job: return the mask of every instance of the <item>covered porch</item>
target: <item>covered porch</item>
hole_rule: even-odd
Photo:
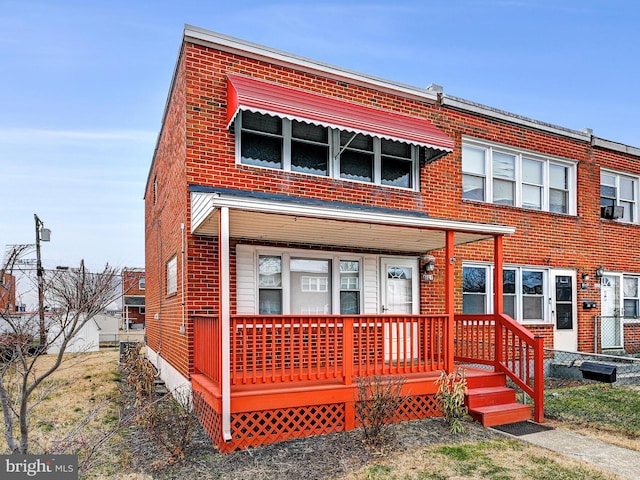
[[[470,389],[503,387],[507,376],[534,401],[534,420],[542,422],[542,341],[502,313],[502,237],[514,231],[507,227],[440,220],[416,213],[311,201],[216,189],[193,188],[192,193],[192,234],[217,237],[220,278],[219,315],[193,315],[193,365],[192,384],[201,420],[222,452],[298,437],[356,428],[355,408],[356,378],[395,374],[406,379],[403,393],[405,400],[397,415],[397,421],[438,415],[434,382],[441,371],[452,372],[458,365],[465,364]],[[362,311],[359,315],[329,314],[241,314],[231,310],[231,239],[271,243],[286,242],[346,249],[366,249],[418,257],[426,253],[440,251],[444,273],[444,306],[442,314],[426,315],[416,312],[387,314],[381,303],[377,311]],[[487,315],[456,315],[454,305],[455,245],[492,239],[495,269],[495,313]],[[420,267],[419,282],[428,279]]]

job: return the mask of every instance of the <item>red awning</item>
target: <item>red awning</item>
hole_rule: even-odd
[[[231,124],[240,110],[247,110],[258,113],[263,113],[324,126],[400,141],[448,152],[453,150],[454,141],[428,120],[374,108],[254,79],[228,73],[227,126]]]

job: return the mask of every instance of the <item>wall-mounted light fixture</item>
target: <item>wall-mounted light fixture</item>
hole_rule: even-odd
[[[590,276],[588,273],[583,273],[581,276],[582,280],[586,281],[589,280]]]
[[[604,275],[604,273],[605,271],[603,266],[601,265],[596,269],[595,274],[595,275],[597,279],[601,279]]]
[[[435,258],[433,255],[425,254],[421,256],[421,260],[424,262],[422,268],[423,273],[421,278],[425,281],[432,281],[434,277],[433,278],[433,273],[435,269]]]

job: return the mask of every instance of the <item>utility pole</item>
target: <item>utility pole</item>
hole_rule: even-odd
[[[36,214],[34,214],[35,224],[36,246],[36,263],[37,275],[38,297],[39,328],[40,346],[42,348],[46,345],[47,339],[46,328],[44,314],[44,285],[43,270],[41,260],[41,256],[40,241],[50,241],[51,230],[43,228],[43,223]]]

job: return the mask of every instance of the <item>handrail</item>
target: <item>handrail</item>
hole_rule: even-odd
[[[455,324],[454,343],[456,361],[492,365],[496,371],[504,373],[534,401],[534,420],[540,424],[544,418],[544,346],[542,337],[536,337],[528,330],[507,315],[493,314],[483,315],[456,315],[454,320]]]

